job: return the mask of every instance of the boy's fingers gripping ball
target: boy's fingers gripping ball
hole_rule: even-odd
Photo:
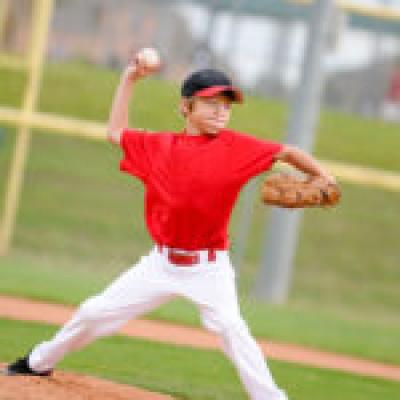
[[[160,56],[158,52],[155,48],[142,48],[137,55],[137,59],[139,64],[140,64],[147,69],[154,71],[160,68],[161,64],[161,61]]]
[[[319,178],[303,179],[292,175],[280,173],[276,173],[267,177],[262,186],[262,201],[266,204],[278,206],[285,208],[323,207],[328,207],[336,205],[339,201],[341,196],[340,190],[337,184],[328,183],[324,180]]]

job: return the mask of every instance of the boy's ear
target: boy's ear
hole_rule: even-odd
[[[181,98],[179,105],[179,110],[182,116],[185,117],[188,111],[187,104],[186,105],[186,100],[185,98]]]
[[[181,98],[179,106],[179,110],[181,114],[185,117],[189,114],[192,109],[193,103],[192,99],[186,98]]]

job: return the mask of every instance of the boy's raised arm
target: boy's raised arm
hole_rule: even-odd
[[[129,61],[122,74],[114,96],[107,126],[107,137],[109,141],[116,144],[120,144],[121,135],[123,130],[128,127],[129,100],[133,91],[133,87],[136,81],[145,77],[157,71],[157,68],[148,65],[145,58],[141,56],[140,52],[133,55]]]

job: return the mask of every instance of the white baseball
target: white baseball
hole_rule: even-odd
[[[147,67],[152,68],[158,68],[161,62],[160,57],[158,51],[154,48],[144,48],[140,50],[139,55],[140,59],[144,62]]]

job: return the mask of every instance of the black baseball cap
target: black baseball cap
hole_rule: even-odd
[[[243,101],[243,94],[239,89],[233,86],[231,81],[223,72],[213,69],[201,69],[189,75],[184,81],[181,88],[181,93],[182,97],[210,97],[219,94],[223,94],[229,97],[233,102],[242,103]]]

